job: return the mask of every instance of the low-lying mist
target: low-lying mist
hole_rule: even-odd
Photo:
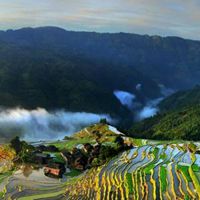
[[[127,91],[115,90],[113,93],[123,106],[125,106],[129,109],[132,109],[133,104],[133,100],[136,98],[135,95],[128,92]]]
[[[60,110],[49,112],[47,110],[40,108],[33,110],[28,110],[20,108],[14,109],[0,109],[0,141],[12,139],[15,136],[19,136],[24,139],[29,141],[44,140],[50,140],[61,139],[65,136],[73,133],[80,130],[82,128],[91,124],[97,123],[101,118],[105,118],[111,123],[115,123],[115,120],[111,118],[109,114],[98,114],[82,112],[67,112],[63,110]]]
[[[151,100],[147,101],[146,105],[141,109],[136,112],[136,121],[140,121],[147,118],[151,117],[155,115],[159,112],[158,104],[165,98],[161,97],[159,98],[158,98]]]
[[[152,117],[152,116],[156,115],[159,111],[158,104],[165,98],[175,92],[170,88],[166,88],[164,85],[160,84],[159,84],[161,95],[160,97],[153,99],[148,99],[145,104],[141,104],[143,103],[137,101],[136,95],[127,91],[117,90],[113,91],[114,96],[120,101],[121,105],[126,106],[133,114],[134,121],[140,121],[146,118]],[[139,92],[140,92],[142,88],[142,84],[137,84],[135,87],[135,89]]]

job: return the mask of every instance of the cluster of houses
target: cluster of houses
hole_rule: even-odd
[[[97,142],[97,143],[93,145],[89,143],[84,144],[80,144],[75,147],[70,151],[64,149],[61,153],[55,146],[52,145],[48,146],[41,145],[37,147],[35,153],[34,152],[35,157],[35,159],[34,157],[35,163],[45,166],[44,171],[45,175],[49,176],[60,177],[65,173],[65,169],[68,168],[83,171],[95,165],[102,164],[107,159],[106,157],[115,155],[119,152],[123,150],[131,148],[131,144],[127,144],[127,142],[123,137],[119,136],[118,136],[115,141],[118,145],[118,149],[115,149],[109,146],[102,145],[101,143]],[[64,162],[59,162],[55,161],[55,157],[54,155],[55,153],[59,153],[62,157]],[[42,153],[44,152],[51,152],[49,153]],[[96,163],[92,161],[97,160]]]
[[[36,146],[36,150],[34,153],[34,162],[39,165],[44,166],[44,173],[46,176],[53,177],[61,178],[65,172],[66,170],[66,163],[62,162],[59,162],[55,161],[55,158],[54,153],[60,152],[59,151],[56,147],[52,145],[48,146],[41,145],[37,147]],[[49,153],[42,153],[44,152],[51,152]]]
[[[72,151],[64,151],[61,153],[63,157],[66,161],[67,165],[71,168],[72,168],[83,171],[84,170],[90,168],[93,160],[95,158],[99,155],[101,147],[101,144],[98,144],[92,145],[89,143],[85,143],[87,144],[83,144],[76,146],[78,147],[73,148]]]
[[[36,146],[36,150],[34,153],[34,162],[39,165],[44,166],[44,174],[51,177],[58,177],[60,178],[65,173],[66,167],[66,166],[70,168],[76,169],[82,171],[90,167],[93,159],[99,155],[100,147],[101,149],[101,144],[92,145],[88,143],[87,143],[83,145],[78,145],[78,146],[72,149],[72,151],[66,151],[60,152],[60,154],[65,162],[56,162],[55,159],[54,153],[58,153],[59,151],[55,146],[51,145],[52,146],[47,146],[41,145],[37,147]],[[51,152],[49,153],[42,153],[44,152]]]

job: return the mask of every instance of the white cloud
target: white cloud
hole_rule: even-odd
[[[61,139],[66,135],[69,135],[75,132],[80,130],[82,128],[91,124],[98,123],[101,118],[105,118],[111,123],[115,123],[116,121],[106,114],[99,114],[80,112],[65,112],[64,110],[60,110],[53,112],[49,112],[45,109],[39,108],[35,110],[29,110],[18,108],[14,109],[4,109],[0,110],[0,139],[8,139],[12,138],[17,135],[29,140],[52,139],[52,140]]]

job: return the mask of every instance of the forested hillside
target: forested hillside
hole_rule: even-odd
[[[187,40],[176,37],[165,37],[131,34],[122,33],[110,34],[107,33],[103,34],[92,32],[80,32],[66,31],[62,29],[53,27],[43,27],[34,29],[26,28],[15,31],[0,32],[0,41],[14,45],[16,45],[18,49],[22,47],[27,51],[34,48],[35,52],[34,53],[42,54],[47,50],[46,56],[51,54],[53,49],[54,54],[61,56],[62,58],[68,56],[80,56],[95,62],[103,64],[108,62],[111,65],[119,64],[128,66],[139,71],[160,83],[162,83],[169,87],[178,88],[185,88],[190,87],[199,82],[200,70],[200,42],[198,41]],[[7,46],[6,51],[9,50]],[[35,59],[38,60],[37,56]]]
[[[128,110],[122,106],[113,94],[113,90],[122,90],[127,91],[136,95],[137,101],[143,104],[150,99],[159,97],[160,91],[158,84],[165,84],[166,87],[171,87],[176,89],[187,88],[199,83],[200,69],[200,42],[196,41],[186,40],[175,37],[144,36],[133,34],[118,33],[114,34],[103,34],[91,32],[73,32],[54,27],[43,27],[41,28],[27,28],[16,30],[0,31],[0,105],[12,107],[19,106],[27,108],[43,107],[48,109],[63,108],[72,111],[105,112],[113,114],[121,115],[121,113],[128,114]],[[139,84],[142,86],[139,91],[136,87]]]
[[[175,110],[183,108],[187,106],[190,106],[200,104],[200,86],[198,85],[193,88],[188,90],[179,91],[166,98],[162,101],[160,102],[159,107],[162,112],[168,111],[171,110]]]
[[[129,134],[134,137],[142,138],[157,139],[161,140],[166,139],[174,139],[195,140],[200,140],[200,104],[189,107],[187,107],[173,111],[171,111],[161,114],[159,114],[153,117],[146,119],[143,121],[133,125],[133,127],[129,130]]]
[[[141,103],[147,98],[153,98],[159,96],[160,90],[156,83],[139,72],[130,68],[125,65],[120,65],[103,62],[97,62],[82,55],[80,50],[76,53],[76,49],[69,44],[72,40],[67,36],[71,33],[55,28],[44,28],[42,29],[24,29],[17,31],[0,32],[0,105],[12,107],[19,106],[27,108],[43,107],[49,109],[64,108],[71,111],[106,112],[111,114],[128,113],[127,109],[122,107],[120,103],[113,94],[114,89],[125,90],[134,93]],[[142,84],[142,89],[138,92],[135,87],[138,83]],[[74,41],[74,45],[78,43]]]

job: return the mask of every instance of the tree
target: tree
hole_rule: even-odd
[[[116,155],[116,151],[113,147],[109,146],[105,146],[103,144],[100,149],[100,153],[98,158],[103,162],[115,155]]]
[[[100,121],[100,123],[105,124],[107,124],[107,119],[105,118],[101,118]]]
[[[12,148],[14,149],[17,155],[17,161],[20,162],[32,162],[33,160],[33,152],[35,149],[31,144],[30,146],[27,142],[23,141],[20,141],[20,139],[17,135],[15,138],[10,141],[11,147]]]
[[[10,141],[11,147],[15,150],[16,154],[19,154],[22,149],[22,144],[19,137],[17,136]]]
[[[122,148],[124,145],[124,140],[120,135],[116,137],[115,142],[116,143],[117,143],[118,148]]]

